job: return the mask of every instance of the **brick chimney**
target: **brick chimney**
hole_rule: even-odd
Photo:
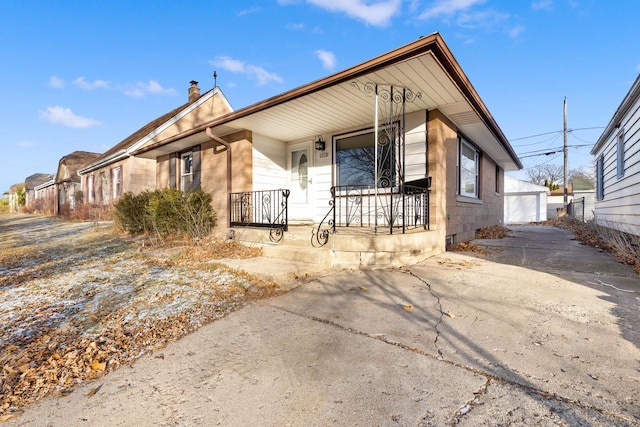
[[[188,91],[188,99],[189,103],[193,103],[195,101],[200,97],[200,88],[196,85],[199,85],[197,81],[192,80],[190,83],[191,85]]]

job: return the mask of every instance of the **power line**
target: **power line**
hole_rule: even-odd
[[[563,133],[563,130],[559,130],[557,131],[547,132],[539,134],[528,136],[510,139],[511,142],[514,141],[533,138],[557,133]],[[568,129],[567,132],[569,132],[585,130],[604,129],[604,125],[599,127],[588,127],[578,128]]]

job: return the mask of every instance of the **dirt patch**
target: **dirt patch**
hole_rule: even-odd
[[[0,356],[0,421],[11,418],[30,402],[50,394],[66,395],[80,382],[99,378],[122,365],[131,363],[144,354],[163,348],[168,342],[196,330],[203,325],[242,307],[252,300],[273,296],[284,292],[277,285],[217,264],[214,260],[224,258],[245,258],[260,255],[259,249],[213,240],[194,242],[170,242],[152,245],[118,235],[108,223],[62,222],[49,218],[25,215],[1,215],[0,220],[0,348],[5,349]]]

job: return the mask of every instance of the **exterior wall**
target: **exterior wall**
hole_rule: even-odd
[[[253,162],[253,191],[278,189],[279,188],[287,188],[288,184],[287,165],[287,144],[258,134],[253,134],[253,148],[252,152]]]
[[[202,190],[212,195],[212,206],[217,216],[217,225],[214,230],[214,234],[218,236],[225,236],[229,222],[228,210],[229,192],[251,191],[253,179],[252,167],[253,163],[252,154],[252,137],[251,132],[241,131],[221,138],[231,145],[231,182],[229,186],[228,173],[228,154],[226,148],[210,141],[200,144],[201,166],[201,186]],[[169,187],[170,179],[170,162],[178,162],[178,159],[166,155],[158,158],[156,167],[157,177],[156,185],[158,189]],[[178,171],[177,163],[175,171]]]
[[[152,159],[148,159],[133,157],[128,157],[119,161],[104,166],[82,175],[82,183],[83,199],[84,203],[107,205],[117,201],[121,195],[127,192],[138,194],[146,190],[151,190],[155,188],[156,184],[156,162]],[[120,166],[121,184],[120,195],[114,196],[113,181],[113,170]],[[93,200],[90,196],[90,190],[89,186],[90,176],[93,176],[93,189],[94,195]],[[103,197],[102,185],[106,185],[106,198]],[[102,182],[101,177],[103,173],[106,178],[106,182]]]
[[[231,107],[226,100],[216,92],[212,96],[208,97],[204,95],[198,100],[194,101],[197,105],[193,110],[181,117],[174,123],[170,126],[162,127],[158,130],[157,134],[149,141],[145,144],[152,144],[166,139],[190,130],[198,126],[215,118],[233,111]]]
[[[431,197],[431,222],[442,236],[442,245],[445,246],[446,237],[450,237],[455,242],[461,242],[475,239],[475,231],[488,226],[504,224],[504,195],[502,182],[498,183],[498,192],[496,192],[496,163],[484,153],[480,154],[479,177],[479,199],[457,196],[457,170],[458,140],[456,128],[440,111],[434,110],[429,112],[429,169],[433,178]],[[497,178],[503,182],[504,172],[501,168]]]
[[[596,161],[602,156],[604,160],[604,199],[595,201],[595,219],[597,223],[637,235],[640,235],[640,98],[636,98],[632,106],[622,118],[617,128],[609,136],[605,143],[594,153]],[[617,168],[617,139],[621,132],[624,134],[624,175],[618,179]]]
[[[504,220],[505,224],[527,223],[545,221],[547,220],[547,198],[549,191],[547,187],[541,186],[526,182],[521,181],[517,179],[505,176],[504,179]]]

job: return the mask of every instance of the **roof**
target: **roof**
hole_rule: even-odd
[[[517,179],[518,178],[511,177],[504,175],[504,190],[505,194],[530,193],[543,193],[550,194],[549,188],[545,186],[535,184]]]
[[[29,189],[34,189],[38,186],[52,179],[52,175],[50,174],[41,173],[37,173],[30,176],[25,179],[25,184],[28,190]]]
[[[75,180],[77,170],[95,160],[101,154],[92,152],[80,151],[74,151],[60,159],[58,168],[55,179],[56,182],[71,181]]]
[[[620,126],[622,120],[640,96],[640,73],[619,106],[600,137],[599,137],[589,154],[595,155],[600,149],[609,139],[611,134],[615,132]]]
[[[297,141],[320,134],[329,134],[337,130],[371,125],[373,110],[371,98],[360,89],[367,84],[376,83],[407,89],[420,96],[406,106],[406,113],[437,109],[446,115],[464,135],[471,139],[487,154],[506,170],[522,169],[522,165],[510,144],[439,34],[434,33],[353,67],[209,121],[195,128],[158,142],[143,147],[132,154],[152,159],[208,140],[204,130],[209,127],[215,135],[222,136],[246,129],[280,141],[289,142]]]
[[[217,94],[222,97],[226,103],[226,99],[217,86],[206,92],[194,101],[189,101],[153,120],[149,122],[139,129],[101,155],[93,162],[78,170],[80,174],[86,173],[119,160],[123,157],[127,157],[129,151],[136,148],[147,140],[153,138],[158,131],[180,119],[185,114],[196,108],[208,99]]]

